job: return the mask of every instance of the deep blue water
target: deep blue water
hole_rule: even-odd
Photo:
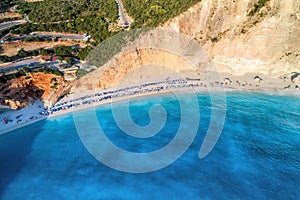
[[[278,96],[257,93],[233,92],[227,94],[227,112],[226,119],[222,134],[214,149],[203,159],[199,159],[198,154],[209,124],[211,112],[209,95],[201,94],[197,96],[200,107],[200,119],[199,128],[195,139],[189,149],[176,161],[167,167],[160,170],[148,173],[135,174],[120,172],[104,165],[95,159],[84,147],[77,133],[72,114],[67,115],[39,122],[4,135],[0,136],[0,199],[16,200],[21,199],[164,199],[300,199],[300,99],[296,97]],[[180,119],[179,103],[172,96],[162,96],[131,101],[130,112],[133,120],[141,126],[147,125],[150,121],[148,110],[151,105],[158,103],[164,106],[168,115],[167,121],[163,130],[151,138],[145,139],[138,139],[123,133],[116,125],[113,118],[109,105],[95,109],[100,124],[109,139],[121,148],[135,152],[151,152],[164,146],[175,137]],[[85,119],[87,128],[91,125],[89,119]],[[82,116],[90,110],[78,112]]]

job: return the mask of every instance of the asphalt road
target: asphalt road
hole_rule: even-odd
[[[1,36],[0,34],[0,41],[1,41],[2,41],[2,39],[6,37],[11,33],[7,33],[7,34]],[[2,43],[0,42],[0,43],[0,47]]]
[[[20,25],[18,24],[26,23],[26,21],[24,20],[16,20],[18,21],[13,21],[1,23],[0,26],[0,31],[7,29],[15,25]]]
[[[14,41],[23,40],[26,38],[29,38],[38,37],[43,39],[50,38],[50,39],[57,38],[61,40],[73,40],[80,41],[85,39],[83,35],[69,34],[49,34],[38,33],[34,34],[19,36],[11,36],[9,37],[10,41]],[[8,39],[7,37],[6,40]]]
[[[45,34],[39,33],[34,36],[45,37],[49,37],[56,38],[56,37],[60,39],[67,40],[84,40],[84,36],[83,35],[69,34]]]
[[[58,63],[59,64],[61,63],[57,61],[55,62],[51,62],[41,63],[40,61],[40,57],[36,57],[32,58],[28,57],[29,58],[23,58],[19,59],[16,61],[6,64],[0,64],[0,72],[2,73],[6,73],[15,70],[19,70],[25,67],[28,67],[29,69],[44,68],[42,67],[52,66],[57,67]],[[74,64],[80,64],[80,61],[76,59]]]
[[[7,65],[0,65],[0,72],[5,73],[13,70],[17,70],[21,69],[25,67],[29,67],[27,68],[32,69],[44,67],[56,64],[59,62],[54,62],[40,63],[39,59],[35,58],[31,58],[33,59],[25,59],[21,61],[13,63],[11,63]]]
[[[124,12],[124,10],[122,2],[120,0],[116,0],[118,7],[119,13],[119,17],[122,23],[121,25],[124,26],[129,26],[130,24],[128,20],[126,18]]]

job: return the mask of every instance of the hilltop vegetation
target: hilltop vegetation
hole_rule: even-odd
[[[169,19],[174,17],[185,11],[192,6],[202,0],[163,0],[165,1],[159,0],[122,0],[125,8],[128,14],[134,18],[134,22],[132,25],[133,28],[146,27],[154,27],[165,22]]]
[[[115,0],[109,0],[105,1],[101,0],[78,0],[74,1],[70,0],[49,0],[45,1],[33,2],[18,1],[18,12],[21,14],[27,14],[33,24],[25,24],[14,30],[11,32],[18,34],[27,34],[36,31],[50,31],[76,33],[89,33],[97,43],[101,42],[115,34],[117,32],[109,29],[109,22],[115,22],[118,18],[118,8]],[[174,17],[183,12],[201,0],[168,0],[164,1],[158,0],[137,0],[133,1],[129,0],[122,0],[123,3],[126,10],[135,20],[131,28],[150,27],[155,27],[173,17]]]
[[[56,22],[60,21],[73,20],[87,16],[94,15],[95,17],[106,18],[111,21],[115,21],[118,16],[118,12],[116,2],[113,0],[105,0],[107,1],[99,0],[54,0],[49,0],[45,1],[35,2],[30,3],[26,2],[22,2],[18,3],[18,13],[22,14],[26,13],[33,22],[41,23]]]
[[[50,0],[32,3],[24,2],[20,2],[19,4],[18,10],[20,14],[26,13],[33,22],[39,23],[40,24],[23,26],[15,33],[27,33],[33,31],[52,31],[78,33],[79,32],[87,32],[92,35],[92,38],[98,42],[103,41],[114,34],[108,30],[109,22],[115,22],[118,18],[118,10],[115,0],[110,0],[106,1],[100,0],[79,0],[75,1],[67,0]],[[158,0],[137,0],[133,1],[129,0],[122,0],[125,9],[134,19],[134,23],[132,24],[132,28],[148,27],[155,27],[159,25],[183,12],[201,0],[168,0],[164,1]]]
[[[30,20],[34,22],[33,24],[25,24],[14,30],[11,32],[18,34],[27,34],[34,31],[54,31],[58,32],[81,33],[89,33],[96,42],[100,42],[113,35],[113,32],[109,31],[108,27],[109,25],[109,21],[113,22],[117,20],[118,16],[118,11],[116,3],[114,0],[109,0],[105,1],[101,0],[78,0],[74,1],[68,0],[46,0],[48,1],[34,2],[30,3],[26,2],[18,2],[18,12],[21,14],[27,14]]]

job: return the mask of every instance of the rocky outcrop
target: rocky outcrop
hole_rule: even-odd
[[[29,74],[25,76],[11,80],[5,84],[0,85],[0,104],[11,107],[13,109],[19,109],[24,107],[36,100],[42,100],[47,102],[51,101],[55,102],[56,100],[61,94],[67,84],[62,77],[59,77],[55,75],[51,74],[37,73]],[[51,88],[54,84],[54,82],[57,83],[57,88]]]
[[[291,75],[291,79],[292,83],[296,84],[300,86],[300,73],[294,73]]]
[[[243,75],[247,73],[261,73],[273,77],[277,77],[283,74],[300,71],[300,8],[300,2],[287,0],[271,0],[267,1],[257,0],[236,0],[232,1],[216,0],[203,0],[177,17],[168,21],[164,26],[185,34],[197,40],[206,50],[218,68],[219,72],[227,72],[236,75]],[[262,2],[266,2],[263,6],[259,7],[257,5]]]

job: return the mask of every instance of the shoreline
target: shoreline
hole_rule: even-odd
[[[172,91],[160,91],[158,92],[151,92],[139,94],[120,97],[116,97],[112,99],[105,101],[87,105],[81,107],[68,110],[61,111],[57,113],[47,116],[48,119],[55,118],[62,115],[66,115],[75,112],[77,112],[85,110],[110,104],[111,103],[115,103],[131,99],[135,99],[135,100],[139,98],[150,97],[167,95],[172,94]],[[244,92],[255,93],[253,92],[272,95],[288,96],[295,97],[299,97],[300,99],[300,90],[298,95],[296,95],[294,90],[285,90],[272,88],[272,90],[268,89],[269,88],[264,89],[260,88],[261,89],[251,89],[233,88],[235,87],[229,88],[220,88],[214,87],[214,91],[211,92],[216,93],[220,93],[220,90],[224,90],[226,96],[227,92]],[[202,87],[204,88],[197,88],[195,91],[195,87],[193,92],[197,95],[200,94],[210,93],[209,89]],[[192,91],[190,90],[186,90],[186,88],[175,88],[177,89],[172,89],[177,91],[178,92],[186,93],[190,94]]]
[[[0,113],[0,120],[1,118],[0,125],[0,135],[4,134],[17,129],[28,125],[45,119],[47,118],[46,116],[41,114],[41,113],[44,109],[44,105],[42,101],[37,101],[33,103],[22,109],[18,110],[11,110],[6,112]]]
[[[162,91],[158,92],[151,92],[134,95],[131,96],[117,97],[116,98],[101,102],[95,103],[91,105],[83,106],[79,108],[62,111],[61,112],[49,115],[47,118],[54,118],[63,115],[71,113],[89,109],[91,108],[98,107],[105,105],[109,105],[107,104],[112,103],[120,102],[125,100],[142,98],[145,97],[149,97],[158,96],[167,95],[172,93],[172,91]],[[176,92],[181,92],[185,91],[186,93],[190,93],[190,91],[183,90],[186,88],[178,88]],[[202,92],[208,92],[206,91],[202,90],[204,91]]]
[[[8,133],[15,130],[19,129],[23,127],[25,127],[38,122],[44,120],[48,118],[45,115],[44,117],[38,118],[31,121],[26,122],[18,125],[16,126],[10,127],[1,131],[0,132],[0,136]]]
[[[64,115],[70,114],[74,112],[77,112],[109,104],[126,100],[157,96],[168,95],[173,92],[186,93],[190,93],[192,92],[196,94],[215,92],[215,93],[224,92],[226,96],[228,92],[251,92],[249,93],[257,92],[265,94],[275,95],[286,96],[300,97],[300,91],[272,88],[261,88],[263,87],[255,88],[249,88],[227,87],[197,87],[195,88],[174,88],[171,90],[154,91],[137,94],[118,97],[116,97],[103,101],[81,106],[79,107],[61,111],[47,116],[45,115],[23,123],[10,127],[0,130],[0,136],[21,128],[38,122],[44,120],[55,118]],[[95,93],[97,91],[88,91],[91,93]],[[78,92],[77,95],[82,93]]]

